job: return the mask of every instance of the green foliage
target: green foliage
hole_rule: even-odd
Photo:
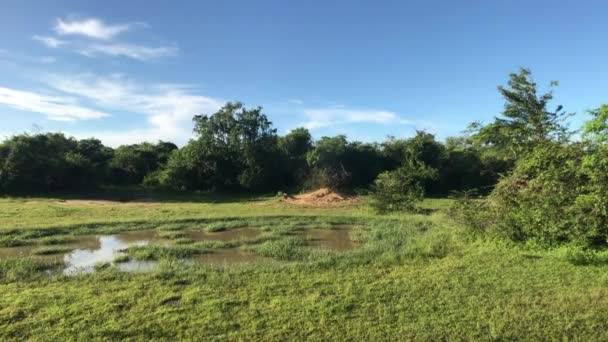
[[[115,151],[112,159],[110,165],[113,177],[113,183],[118,184],[141,184],[145,179],[147,184],[154,184],[158,183],[154,179],[156,176],[155,172],[165,165],[173,151],[177,150],[177,146],[172,143],[160,141],[156,144],[144,143],[132,145],[126,145],[118,147]]]
[[[591,152],[582,144],[564,144],[555,142],[540,145],[524,157],[518,160],[512,174],[501,179],[476,216],[472,212],[468,220],[470,226],[477,230],[482,226],[490,233],[517,241],[537,240],[547,244],[574,242],[584,246],[603,245],[608,242],[608,201],[606,180],[608,149],[603,147]]]
[[[584,124],[582,133],[583,139],[591,143],[596,144],[604,144],[608,143],[608,105],[604,104],[597,109],[590,111],[589,114],[593,117]]]
[[[552,98],[552,91],[537,97],[536,85],[531,79],[529,70],[522,69],[519,74],[510,74],[509,89],[498,87],[506,101],[504,115],[488,126],[478,127],[477,132],[472,138],[474,142],[484,144],[484,149],[502,154],[513,160],[514,168],[509,174],[501,178],[488,198],[482,202],[462,201],[458,209],[460,219],[476,232],[484,231],[491,234],[517,241],[537,241],[544,245],[574,243],[583,246],[607,245],[608,239],[608,168],[608,148],[606,144],[606,120],[608,116],[608,105],[591,112],[593,119],[584,125],[582,142],[568,142],[569,133],[561,121],[567,116],[560,105],[553,113],[545,109]]]
[[[380,148],[377,144],[369,144],[357,142],[348,142],[345,135],[339,135],[334,137],[323,137],[316,142],[315,148],[311,150],[307,155],[308,164],[312,170],[311,175],[306,184],[308,188],[328,187],[339,191],[350,190],[362,187],[367,187],[377,176],[381,172],[386,169]]]
[[[412,161],[396,170],[381,173],[375,181],[371,205],[377,212],[382,213],[396,211],[411,211],[415,209],[415,204],[421,201],[424,195],[424,183],[429,179],[436,177],[436,170],[429,167],[422,163],[418,162]]]
[[[434,196],[475,189],[482,193],[488,193],[501,176],[508,174],[517,160],[543,141],[566,141],[568,134],[560,122],[567,116],[559,106],[554,112],[546,109],[552,97],[551,91],[539,96],[529,71],[523,68],[518,74],[510,74],[509,87],[498,87],[506,101],[504,114],[488,126],[473,125],[471,131],[474,135],[449,138],[444,145],[431,134],[423,131],[408,139],[390,138],[382,144],[349,141],[346,136],[323,137],[314,142],[308,129],[298,128],[281,137],[260,107],[248,109],[238,102],[229,102],[212,115],[198,115],[193,118],[195,138],[181,149],[169,142],[148,143],[120,146],[114,150],[104,146],[96,139],[77,140],[57,134],[18,135],[0,144],[0,192],[4,194],[39,192],[52,192],[109,185],[142,185],[146,187],[213,192],[245,192],[270,193],[281,189],[290,192],[308,188],[328,187],[343,192],[365,193],[381,173],[386,172],[379,181],[379,186],[396,190],[411,182],[403,172],[392,172],[415,161],[437,171],[435,177],[425,177],[420,184],[424,192]],[[595,117],[584,134],[586,140],[600,141],[607,108],[592,113]],[[396,202],[418,197],[417,186],[413,186],[409,194]],[[415,166],[410,172],[419,173]]]
[[[114,150],[95,139],[78,140],[58,134],[17,135],[0,144],[0,193],[8,194],[44,192],[49,193],[87,187],[139,185],[149,188],[226,192],[273,192],[279,189],[290,192],[326,187],[345,192],[365,192],[380,173],[396,169],[413,159],[418,159],[431,167],[439,170],[440,177],[426,180],[423,185],[424,192],[435,195],[477,186],[486,186],[496,181],[498,172],[492,163],[485,163],[483,151],[478,148],[468,148],[464,151],[450,150],[427,132],[419,132],[410,139],[399,140],[392,138],[381,144],[350,141],[343,135],[324,137],[315,142],[306,128],[296,128],[284,136],[279,136],[260,107],[249,109],[238,103],[229,103],[212,115],[196,115],[194,119],[196,137],[180,149],[171,142],[145,143],[120,146]]]
[[[345,167],[344,162],[344,158],[347,152],[348,146],[347,137],[343,135],[339,135],[335,137],[322,137],[316,144],[315,149],[310,151],[307,155],[307,161],[310,167],[314,169],[316,174],[314,187],[328,187],[333,189],[342,190],[349,183],[351,174]]]
[[[101,180],[99,169],[103,170],[109,158],[109,151],[105,149],[95,140],[91,140],[79,142],[72,138],[67,138],[62,134],[47,134],[29,135],[25,134],[11,137],[0,146],[0,190],[8,193],[39,192],[46,192],[63,190],[79,186],[90,185]]]
[[[517,159],[535,148],[538,144],[553,140],[563,141],[568,138],[567,128],[563,125],[563,121],[570,115],[564,112],[560,104],[553,112],[546,109],[553,96],[552,89],[539,96],[537,92],[537,85],[532,79],[530,70],[522,68],[519,73],[511,73],[507,88],[499,85],[498,89],[505,100],[505,108],[501,117],[497,117],[494,122],[486,126],[474,125],[469,128],[477,132],[474,137],[478,143],[491,146],[499,150],[505,159]],[[554,80],[550,85],[553,89],[558,84]]]
[[[163,175],[159,176],[161,184],[174,188],[209,190],[234,190],[238,189],[257,190],[265,189],[273,185],[277,179],[276,174],[280,154],[278,149],[276,131],[260,107],[253,109],[247,109],[240,103],[229,102],[217,112],[212,115],[198,115],[194,117],[196,139],[191,141],[183,150],[171,156]]]
[[[301,188],[309,176],[310,169],[306,159],[307,154],[313,149],[313,141],[310,132],[305,128],[296,128],[283,137],[279,137],[278,144],[280,150],[282,154],[283,164],[283,178],[282,185],[289,187],[294,187]]]

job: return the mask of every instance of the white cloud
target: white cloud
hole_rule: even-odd
[[[32,37],[32,39],[40,42],[46,46],[50,48],[57,48],[63,45],[67,44],[67,42],[63,40],[58,39],[54,37],[46,36],[40,36],[36,35]]]
[[[392,112],[379,110],[353,110],[330,107],[331,108],[310,109],[306,109],[303,113],[307,120],[303,125],[307,128],[313,129],[341,124],[352,123],[365,123],[388,124],[394,124],[403,123],[403,120],[396,114]]]
[[[58,19],[54,28],[55,32],[61,35],[79,35],[95,39],[108,40],[119,34],[129,30],[130,24],[107,25],[102,20],[95,18],[87,18],[80,20],[66,20]]]
[[[61,39],[51,36],[36,35],[31,38],[40,42],[50,48],[58,48],[64,46],[72,51],[88,57],[98,57],[102,56],[119,57],[125,57],[143,61],[152,59],[178,55],[179,49],[175,46],[151,46],[129,43],[118,41],[114,38],[120,34],[134,27],[141,26],[147,27],[147,24],[139,22],[123,24],[111,25],[104,23],[101,19],[93,18],[89,18],[78,20],[65,20],[58,18],[56,24],[53,29],[57,34],[64,36],[80,36],[87,39],[71,39],[69,38]]]
[[[187,141],[192,135],[192,126],[191,121],[194,115],[205,113],[211,114],[218,110],[223,104],[222,100],[195,94],[187,87],[180,85],[158,84],[148,86],[139,84],[121,75],[114,75],[107,77],[101,77],[90,74],[84,74],[75,76],[51,75],[47,80],[49,85],[55,89],[73,96],[78,96],[94,102],[97,106],[111,110],[142,114],[147,117],[148,127],[134,130],[91,133],[112,146],[143,141],[170,140],[181,144]]]
[[[138,45],[126,44],[91,44],[80,50],[80,53],[90,57],[102,55],[115,56],[122,56],[140,60],[148,60],[157,58],[177,55],[178,51],[177,47],[150,47]]]
[[[98,119],[108,116],[109,114],[81,106],[75,99],[68,97],[51,96],[38,93],[18,90],[2,87],[0,87],[0,103],[16,109],[44,114],[49,120],[64,121],[72,121]]]

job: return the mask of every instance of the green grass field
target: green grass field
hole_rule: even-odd
[[[604,340],[608,339],[608,253],[586,252],[567,247],[550,250],[471,237],[449,217],[450,200],[436,199],[424,201],[425,214],[375,216],[363,201],[353,206],[322,208],[300,207],[283,203],[274,198],[219,198],[193,196],[164,196],[162,201],[115,203],[46,198],[0,198],[0,246],[34,246],[40,254],[61,252],[64,245],[84,234],[116,233],[126,230],[153,229],[175,244],[130,248],[125,258],[150,259],[159,263],[153,271],[137,273],[120,272],[116,267],[100,264],[95,273],[75,275],[47,271],[57,266],[32,257],[0,258],[0,340],[173,340],[178,339],[213,340]],[[346,225],[354,227],[351,236],[358,243],[355,249],[339,252],[304,247],[290,232],[315,228],[331,229]],[[273,262],[227,266],[205,265],[181,262],[183,258],[227,247],[242,249]],[[188,229],[227,230],[246,226],[262,230],[259,237],[229,242],[194,242],[184,237]]]

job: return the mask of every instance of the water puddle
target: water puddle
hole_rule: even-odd
[[[147,240],[139,240],[134,238],[129,235],[126,237],[122,234],[114,236],[102,236],[98,238],[99,244],[99,248],[93,249],[77,249],[65,255],[63,259],[65,265],[64,274],[89,273],[94,271],[96,265],[107,263],[112,263],[115,258],[125,254],[120,251],[132,246],[141,246],[149,244]],[[118,267],[126,271],[130,270],[135,271],[149,267],[145,262],[130,260],[126,262],[119,263]]]
[[[309,246],[317,248],[328,249],[334,251],[345,251],[354,249],[356,247],[356,243],[352,241],[350,234],[350,230],[346,228],[340,228],[338,229],[308,229],[296,231],[294,235],[300,236]]]
[[[118,257],[125,255],[120,251],[132,246],[143,246],[151,242],[162,243],[162,239],[157,238],[156,230],[143,230],[104,236],[83,236],[75,237],[70,243],[50,246],[25,246],[0,248],[0,258],[15,257],[31,257],[37,260],[53,263],[63,262],[64,266],[62,272],[69,275],[94,272],[96,265],[111,263]],[[116,264],[117,269],[128,272],[134,272],[151,270],[154,266],[153,262],[131,260]],[[57,252],[40,255],[35,254],[37,250],[57,248]]]
[[[260,229],[250,228],[237,228],[228,230],[216,232],[209,232],[200,230],[196,231],[188,231],[187,236],[196,241],[210,240],[219,241],[231,241],[235,240],[248,239],[258,237],[261,233]]]
[[[153,270],[157,264],[153,261],[139,261],[130,259],[125,262],[114,262],[118,257],[125,256],[123,249],[135,246],[144,246],[149,244],[162,245],[172,245],[173,240],[160,237],[157,230],[142,230],[121,233],[113,235],[95,236],[76,236],[68,243],[62,245],[44,246],[25,246],[0,248],[0,258],[15,257],[28,257],[52,263],[63,263],[63,273],[69,275],[94,272],[99,265],[112,264],[121,271],[130,272],[143,272]],[[355,248],[356,244],[351,240],[349,228],[337,229],[308,229],[296,231],[292,234],[300,237],[311,247],[328,249],[335,251],[345,251]],[[269,262],[273,259],[258,256],[237,248],[226,248],[195,256],[190,262],[211,265],[226,265]],[[251,228],[237,228],[219,232],[196,231],[192,230],[184,232],[187,237],[195,241],[213,240],[218,241],[231,241],[258,237],[262,233],[259,229]],[[56,248],[58,250],[42,255],[36,255],[42,248],[48,250]]]
[[[65,252],[61,252],[44,255],[38,255],[34,254],[35,251],[44,248],[50,249],[55,248],[65,248],[67,251],[69,248],[78,249],[88,249],[92,250],[100,248],[99,240],[93,236],[82,236],[80,237],[75,237],[68,243],[58,245],[40,246],[26,245],[28,246],[6,247],[0,248],[0,258],[15,257],[26,257],[31,256],[34,258],[44,260],[49,260],[62,259]]]

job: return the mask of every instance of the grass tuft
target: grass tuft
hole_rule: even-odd
[[[34,255],[48,255],[63,254],[68,253],[75,249],[74,247],[60,246],[44,246],[33,250],[32,253]]]

